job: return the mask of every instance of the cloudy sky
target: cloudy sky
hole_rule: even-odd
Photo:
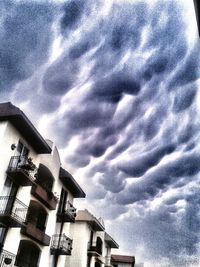
[[[136,256],[136,260],[146,262],[146,267],[163,266],[184,267],[199,266],[200,240],[200,113],[200,94],[198,90],[200,83],[200,41],[198,37],[193,4],[192,0],[57,0],[25,0],[1,0],[0,5],[0,101],[11,101],[22,109],[34,123],[43,135],[54,140],[61,152],[63,164],[75,177],[87,193],[87,199],[79,205],[88,208],[98,216],[102,216],[110,232],[120,244],[121,250]]]

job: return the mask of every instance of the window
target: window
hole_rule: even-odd
[[[12,182],[12,180],[8,177],[7,177],[4,184],[3,188],[2,193],[1,195],[6,196],[11,196],[14,198],[10,198],[5,205],[6,205],[5,210],[10,211],[11,211],[14,203],[18,188],[18,186]],[[7,234],[8,229],[1,227],[0,228],[0,248],[2,248],[4,244],[5,239]]]
[[[0,227],[0,251],[2,249],[4,244],[8,229],[6,228]]]
[[[52,192],[52,190],[54,182],[54,178],[50,170],[44,165],[40,163],[37,174],[37,177],[35,182],[37,183],[41,186],[48,192]]]
[[[40,249],[37,245],[32,242],[28,240],[21,240],[19,245],[18,252],[16,258],[15,265],[21,267],[35,267],[39,266],[40,253]]]
[[[4,184],[1,195],[6,196],[16,196],[18,187],[16,184],[14,184],[12,180],[8,177],[7,177]]]
[[[90,233],[90,242],[91,246],[93,242],[93,236],[94,234],[92,230]]]
[[[58,214],[63,214],[65,212],[67,200],[67,195],[68,195],[67,191],[65,191],[62,187],[60,198],[58,210]]]
[[[31,200],[30,203],[27,216],[27,222],[31,223],[31,224],[35,225],[35,227],[44,232],[46,228],[46,224],[47,218],[48,215],[46,211],[37,201]]]
[[[16,151],[17,155],[15,156],[18,156],[27,157],[29,153],[29,149],[20,141],[19,140],[17,147],[17,153]]]
[[[27,160],[29,152],[29,149],[20,141],[19,140],[16,151],[16,155],[15,155],[18,159],[18,164],[21,165],[25,164]]]
[[[102,241],[100,237],[97,237],[96,241],[96,245],[97,251],[99,254],[102,254]]]

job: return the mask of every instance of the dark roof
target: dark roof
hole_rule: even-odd
[[[112,248],[119,248],[119,246],[113,238],[107,233],[105,233],[105,240],[108,245]]]
[[[118,255],[111,255],[111,260],[112,262],[116,262],[117,264],[117,262],[122,263],[131,263],[131,264],[135,263],[135,258],[134,256]]]
[[[197,22],[199,33],[200,36],[200,4],[199,0],[194,0],[194,3],[196,15]]]
[[[0,121],[9,121],[19,132],[24,138],[33,148],[37,153],[42,154],[51,153],[51,149],[47,143],[33,125],[23,112],[20,109],[13,105],[9,102],[5,103],[0,103]]]
[[[86,195],[79,185],[75,180],[71,174],[67,171],[61,167],[59,177],[62,182],[67,189],[72,193],[75,198],[85,198]]]
[[[101,223],[97,220],[93,220],[89,222],[90,225],[94,231],[104,231],[105,229],[103,225],[101,225]]]

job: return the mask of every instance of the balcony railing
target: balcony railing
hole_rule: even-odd
[[[33,223],[29,222],[27,222],[26,225],[22,226],[21,231],[21,233],[27,236],[36,241],[40,244],[44,246],[49,246],[51,237],[49,236],[43,231],[36,227]]]
[[[67,203],[65,211],[60,213],[58,211],[57,217],[57,221],[60,222],[75,222],[76,212],[76,208],[74,208],[74,207],[68,200]]]
[[[72,247],[72,240],[65,235],[66,234],[58,235],[60,234],[56,234],[52,236],[51,247],[51,254],[64,255],[71,255]]]
[[[11,179],[12,178],[18,185],[24,186],[28,186],[32,185],[32,184],[35,179],[35,175],[37,171],[37,169],[35,165],[33,164],[32,159],[24,156],[14,156],[12,157],[11,157],[7,171],[7,173]]]
[[[4,225],[10,227],[20,227],[24,224],[26,217],[28,207],[26,205],[16,198],[11,196],[0,196],[0,222]]]
[[[98,256],[102,254],[102,246],[100,246],[99,247],[98,242],[88,242],[88,254],[94,255]]]
[[[58,200],[53,193],[49,190],[48,190],[43,186],[37,183],[37,181],[34,183],[33,183],[31,191],[31,194],[35,197],[41,202],[48,208],[51,210],[55,210],[57,205]]]
[[[15,260],[16,256],[16,255],[5,250],[2,250],[1,254],[0,255],[0,267],[13,267],[14,265]]]

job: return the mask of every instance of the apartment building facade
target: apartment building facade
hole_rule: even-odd
[[[18,108],[10,103],[2,103],[0,106],[0,181],[0,267],[58,267],[114,267],[111,257],[111,249],[119,247],[115,240],[106,232],[103,220],[94,216],[87,210],[77,211],[73,203],[75,198],[85,198],[85,193],[70,173],[62,167],[58,150],[52,141],[43,138],[23,112]]]
[[[73,240],[74,248],[73,253],[69,260],[71,261],[69,266],[78,267],[111,267],[111,249],[119,247],[115,240],[106,232],[103,220],[100,218],[98,219],[87,210],[82,210],[77,212],[76,221],[74,227],[74,231]]]
[[[85,194],[81,188],[74,179],[71,174],[61,167],[61,163],[58,151],[56,147],[50,140],[44,140],[40,134],[21,110],[9,103],[4,103],[0,105],[0,143],[1,147],[0,154],[0,175],[1,173],[0,183],[0,267],[9,266],[31,267],[50,266],[64,266],[72,253],[73,226],[75,221],[76,210],[73,206],[73,202],[74,198],[84,198]]]

